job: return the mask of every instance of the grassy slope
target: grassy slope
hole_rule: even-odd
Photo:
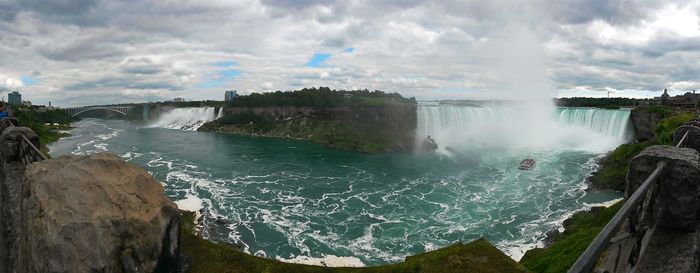
[[[667,145],[671,145],[674,130],[696,116],[692,113],[685,113],[666,118],[660,121],[655,129],[656,139],[638,143],[632,143],[620,145],[603,160],[602,166],[590,179],[593,187],[597,189],[611,189],[621,191],[625,189],[625,177],[629,168],[629,163],[631,159],[644,149],[652,145],[658,144]]]
[[[371,273],[394,272],[398,273],[407,272],[415,273],[422,272],[427,273],[474,272],[529,272],[525,268],[506,256],[487,241],[482,239],[466,244],[457,244],[437,250],[413,256],[407,258],[405,262],[382,266],[359,268],[335,268],[285,263],[274,260],[253,256],[224,245],[211,242],[198,237],[192,233],[193,227],[193,214],[188,212],[182,212],[181,253],[192,258],[192,263],[187,272],[192,273],[207,273],[211,272],[226,273],[244,272],[249,273],[263,272],[272,273],[284,273],[288,272],[301,273],[319,272],[336,273]]]
[[[56,141],[62,137],[68,136],[68,134],[58,132],[61,130],[67,130],[71,127],[68,125],[73,119],[68,115],[59,110],[53,110],[41,113],[26,110],[24,111],[16,111],[14,116],[18,121],[20,125],[32,129],[39,137],[40,149],[44,154],[48,155],[48,151],[47,144]],[[56,126],[52,125],[45,125],[45,123],[54,123],[59,122],[63,124]]]
[[[544,249],[534,249],[527,252],[525,256],[521,259],[520,263],[532,271],[542,273],[547,273],[566,272],[595,237],[621,207],[623,203],[622,201],[608,208],[604,208],[598,213],[585,212],[575,214],[572,218],[572,224],[548,247]]]
[[[642,142],[640,143],[632,143],[620,145],[603,160],[602,167],[590,177],[590,181],[595,189],[611,189],[619,191],[623,191],[625,188],[625,178],[629,168],[629,163],[631,159],[643,150],[651,145],[649,142]]]

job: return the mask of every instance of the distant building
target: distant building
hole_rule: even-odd
[[[8,104],[13,105],[18,105],[22,103],[21,96],[20,92],[14,91],[8,94]]]
[[[237,91],[233,90],[229,90],[225,91],[225,101],[231,101],[236,97],[238,96]]]
[[[692,92],[686,92],[685,94],[672,97],[668,94],[667,89],[664,89],[664,93],[659,97],[654,97],[654,100],[658,102],[662,105],[674,107],[685,108],[696,108],[698,103],[700,100],[700,95],[695,93],[695,90],[692,90]]]
[[[185,102],[185,99],[181,97],[178,97],[173,100],[175,102]]]
[[[26,106],[32,106],[32,105],[31,101],[22,101],[22,104]]]
[[[661,101],[662,105],[667,105],[669,104],[669,100],[670,96],[667,92],[667,89],[664,89],[664,93],[661,96]]]

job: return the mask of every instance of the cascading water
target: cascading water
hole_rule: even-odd
[[[200,108],[177,108],[161,115],[161,117],[150,127],[158,127],[174,129],[179,129],[189,131],[195,131],[205,123],[212,121],[218,118],[214,107],[204,107]]]
[[[555,118],[559,124],[573,126],[578,126],[590,129],[607,137],[611,137],[617,139],[620,143],[628,142],[634,134],[630,118],[631,111],[625,109],[619,110],[615,110],[592,108],[566,108],[562,107],[556,109],[556,114]]]
[[[431,105],[423,104],[418,106],[418,123],[416,135],[419,141],[429,135],[434,138],[441,148],[450,148],[459,150],[489,147],[561,149],[583,150],[593,152],[604,152],[628,141],[632,135],[629,119],[630,110],[613,110],[589,108],[554,108],[550,118],[529,118],[529,113],[517,105],[507,104],[485,104],[481,107],[449,105]]]

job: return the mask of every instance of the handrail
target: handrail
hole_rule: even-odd
[[[616,230],[630,214],[633,209],[637,207],[638,203],[642,200],[642,196],[645,196],[650,186],[657,178],[667,163],[665,160],[658,163],[656,168],[642,184],[629,198],[595,238],[568,271],[568,273],[589,273],[600,255],[604,250]],[[688,130],[674,147],[681,147],[687,138],[689,132]]]
[[[667,163],[663,161],[658,163],[657,167],[652,173],[632,195],[624,204],[622,207],[601,231],[569,270],[568,273],[578,273],[589,272],[599,256],[607,245],[610,239],[617,228],[642,199],[641,197],[645,194],[651,184],[658,176]]]
[[[681,139],[676,145],[676,147],[681,147],[682,143],[683,144],[689,133],[689,130],[687,130]]]
[[[42,160],[46,160],[49,158],[41,152],[27,137],[22,134],[20,134],[20,135],[25,142],[37,153]],[[11,121],[10,124],[12,127],[16,127]]]

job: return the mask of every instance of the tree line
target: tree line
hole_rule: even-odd
[[[230,106],[250,107],[271,106],[375,106],[399,103],[403,103],[416,104],[415,98],[405,98],[397,93],[387,93],[382,91],[356,90],[351,91],[343,90],[332,90],[327,87],[320,87],[318,88],[304,88],[300,90],[292,91],[280,91],[264,93],[253,93],[249,95],[244,95],[236,97],[231,101],[226,102]]]

